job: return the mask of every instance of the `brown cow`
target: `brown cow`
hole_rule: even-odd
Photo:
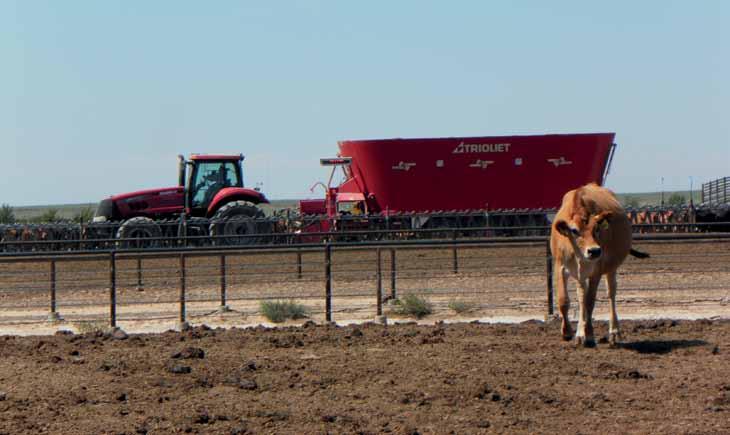
[[[589,347],[595,346],[592,318],[597,289],[602,275],[606,276],[607,291],[610,303],[609,339],[614,345],[620,337],[619,325],[616,313],[616,280],[617,270],[628,254],[644,259],[649,255],[631,249],[632,239],[631,224],[618,200],[610,190],[592,183],[566,193],[563,198],[561,207],[554,220],[551,230],[551,250],[554,260],[554,274],[557,278],[558,304],[562,318],[562,335],[564,340],[571,340],[573,333],[568,317],[570,302],[567,290],[567,280],[570,275],[578,281],[577,293],[580,311],[576,336],[576,343]]]

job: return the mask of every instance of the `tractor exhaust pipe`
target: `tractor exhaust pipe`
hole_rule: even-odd
[[[178,186],[183,187],[185,186],[185,179],[186,163],[185,159],[183,155],[178,155]]]

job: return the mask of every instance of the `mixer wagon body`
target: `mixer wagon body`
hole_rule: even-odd
[[[364,200],[367,214],[509,209],[538,209],[558,207],[565,192],[589,182],[602,184],[607,173],[614,144],[614,133],[566,134],[518,136],[468,137],[412,139],[359,140],[339,142],[340,156],[352,158],[351,163],[346,168],[347,179],[337,188],[329,190],[328,195],[337,203]]]

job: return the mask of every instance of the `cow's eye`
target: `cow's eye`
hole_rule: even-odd
[[[572,228],[571,226],[570,230],[573,235],[578,236],[579,234],[579,232],[577,228]]]

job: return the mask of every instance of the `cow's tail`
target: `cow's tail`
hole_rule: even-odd
[[[632,248],[631,248],[629,252],[629,254],[633,256],[634,257],[641,259],[648,258],[650,257],[650,254],[639,251]]]

